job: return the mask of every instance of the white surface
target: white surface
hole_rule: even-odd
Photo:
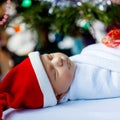
[[[52,107],[40,109],[28,110],[19,110],[9,109],[4,112],[4,119],[2,120],[120,120],[120,98],[115,98],[113,99],[95,100],[87,100],[73,101],[62,104]]]

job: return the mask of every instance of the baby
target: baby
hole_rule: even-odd
[[[59,103],[65,102],[69,100],[84,99],[97,99],[108,98],[119,97],[120,95],[120,45],[120,30],[112,30],[103,38],[102,43],[96,44],[91,45],[83,49],[83,50],[80,54],[72,56],[69,58],[66,56],[60,53],[49,54],[45,54],[41,56],[41,60],[43,61],[43,64],[55,93],[58,101]]]
[[[0,84],[0,115],[2,120],[2,114],[3,110],[7,107],[18,108],[38,108],[52,106],[56,105],[57,103],[61,103],[65,102],[69,100],[84,99],[100,99],[105,98],[120,97],[120,60],[119,62],[120,54],[120,30],[113,30],[108,33],[103,39],[103,43],[95,44],[89,46],[83,49],[82,53],[80,54],[69,57],[62,53],[56,53],[39,55],[41,54],[38,52],[33,52],[28,55],[29,57],[22,62],[11,70],[4,78]]]

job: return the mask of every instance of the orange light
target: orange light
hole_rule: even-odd
[[[17,32],[17,33],[21,31],[20,25],[16,25],[12,28],[14,28],[15,32]]]

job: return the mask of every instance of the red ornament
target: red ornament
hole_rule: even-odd
[[[106,35],[102,40],[102,43],[106,45],[108,47],[112,48],[116,47],[120,45],[120,29],[116,29],[112,30],[107,34]]]

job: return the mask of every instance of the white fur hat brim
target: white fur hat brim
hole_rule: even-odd
[[[45,70],[41,60],[40,58],[40,54],[37,50],[36,52],[32,52],[28,54],[30,60],[33,68],[35,72],[39,85],[44,97],[44,106],[42,107],[52,106],[57,104],[57,100],[54,92],[50,82],[48,78],[47,74]]]

